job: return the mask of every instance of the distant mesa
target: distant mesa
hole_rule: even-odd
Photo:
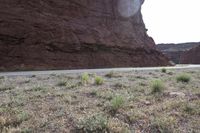
[[[198,45],[198,46],[193,48],[189,50],[184,52],[181,57],[180,60],[181,63],[184,64],[200,64],[200,45]]]
[[[0,66],[1,70],[30,70],[53,69],[69,69],[92,68],[124,67],[159,66],[170,65],[168,58],[158,51],[152,38],[147,35],[141,12],[141,6],[144,0],[50,0],[43,1],[33,0],[25,0],[21,1],[15,0],[4,0],[0,2]]]
[[[200,42],[190,42],[188,43],[172,44],[159,44],[157,45],[157,49],[163,52],[163,54],[164,54],[171,60],[175,63],[178,64],[200,64]]]

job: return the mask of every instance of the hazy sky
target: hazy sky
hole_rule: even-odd
[[[200,0],[145,0],[145,2],[143,6],[142,7],[143,18],[146,26],[148,30],[148,34],[153,37],[156,43],[172,43],[191,42],[200,41]]]

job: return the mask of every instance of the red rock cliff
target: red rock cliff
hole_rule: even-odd
[[[195,47],[190,50],[186,51],[183,53],[182,53],[180,61],[182,64],[200,64],[200,45],[196,47]]]
[[[0,0],[0,68],[13,69],[56,69],[89,68],[112,67],[143,66],[153,66],[168,65],[168,59],[159,52],[155,50],[154,40],[147,35],[140,10],[143,0]]]

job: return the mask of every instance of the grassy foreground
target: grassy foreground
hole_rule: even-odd
[[[46,132],[59,133],[63,132],[80,133],[104,133],[112,133],[200,133],[200,69],[192,70],[161,70],[154,71],[144,71],[116,72],[102,73],[97,75],[93,73],[89,74],[85,73],[77,75],[73,74],[67,75],[43,75],[0,77],[0,132],[23,133],[42,133]]]

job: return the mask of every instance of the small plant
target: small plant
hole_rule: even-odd
[[[166,73],[167,71],[167,69],[166,68],[162,68],[161,71],[162,73]]]
[[[111,78],[115,76],[115,75],[114,71],[110,71],[109,73],[105,75],[106,77]]]
[[[3,86],[5,87],[0,87],[0,92],[3,91],[11,90],[15,88],[11,86]]]
[[[81,76],[81,80],[82,84],[87,84],[89,81],[89,77],[88,73],[83,73]]]
[[[29,114],[21,110],[15,109],[14,109],[11,107],[6,107],[5,109],[4,107],[2,111],[1,109],[0,124],[0,132],[10,132],[10,129],[14,129],[14,127],[18,127],[23,121],[27,121],[30,117]],[[9,131],[6,130],[9,129]],[[4,130],[6,131],[3,131]]]
[[[161,117],[157,117],[152,119],[151,121],[152,121],[150,126],[148,127],[150,128],[149,131],[153,133],[158,133],[156,132],[163,133],[170,133],[174,132],[174,126],[176,122],[176,120],[171,116],[163,116]]]
[[[31,90],[33,91],[41,91],[46,89],[42,87],[41,87],[36,87]]]
[[[102,77],[96,76],[95,79],[95,84],[98,85],[102,85],[104,81]]]
[[[105,77],[110,78],[115,78],[122,77],[120,74],[113,71],[111,71],[105,75]]]
[[[110,118],[108,121],[108,125],[109,133],[134,133],[133,129],[132,132],[129,130],[129,128],[128,124],[127,124],[121,120],[117,118]]]
[[[190,75],[183,73],[184,74],[179,74],[181,75],[177,76],[176,80],[178,81],[176,82],[183,82],[188,83],[191,79]]]
[[[24,128],[23,130],[22,128],[20,133],[32,133],[33,131],[32,130],[28,128]]]
[[[100,114],[95,115],[91,116],[90,116],[82,120],[79,125],[79,128],[85,132],[89,133],[90,132],[106,132],[107,128],[107,125],[108,121],[106,117]]]
[[[97,96],[97,91],[95,90],[89,93],[91,94],[89,95],[93,96]]]
[[[63,86],[66,86],[67,82],[65,81],[61,81],[56,85],[61,87]]]
[[[97,94],[98,97],[101,98],[106,99],[104,100],[109,100],[109,101],[113,99],[113,95],[114,95],[112,91],[98,91]]]
[[[123,89],[129,87],[125,85],[126,84],[121,83],[117,83],[114,85],[115,89]]]
[[[188,114],[192,114],[194,111],[193,107],[189,106],[191,105],[187,105],[184,107],[184,111],[188,113]]]
[[[186,103],[183,107],[183,111],[187,113],[187,114],[194,115],[200,115],[200,108],[199,104],[197,105],[198,104]]]
[[[66,84],[66,89],[71,89],[79,87],[82,83],[80,82],[75,83],[69,82],[67,83]]]
[[[123,106],[124,102],[125,102],[123,97],[121,96],[118,96],[114,97],[111,101],[111,107],[112,111],[116,111],[115,112],[120,108]]]
[[[152,83],[152,93],[161,93],[165,88],[165,87],[164,83],[160,80],[154,80]]]
[[[25,121],[29,119],[29,115],[25,112],[24,113],[23,111],[19,113],[17,117],[19,121],[22,121],[20,122]]]

